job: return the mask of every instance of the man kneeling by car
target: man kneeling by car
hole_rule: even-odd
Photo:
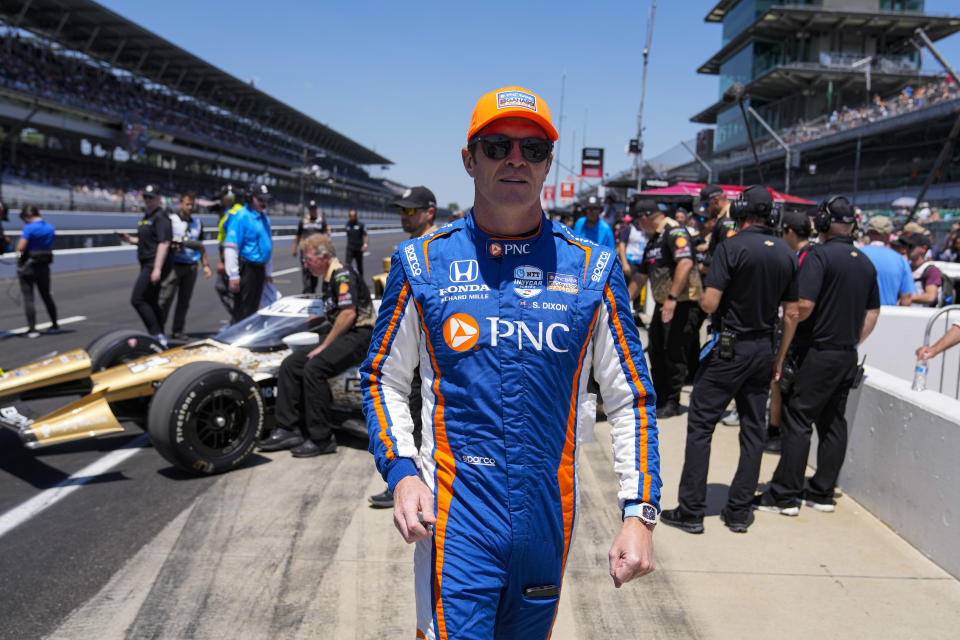
[[[262,452],[289,449],[294,457],[308,457],[335,452],[337,445],[330,422],[329,409],[332,399],[328,379],[361,362],[367,352],[375,319],[369,289],[353,268],[344,267],[336,257],[336,251],[328,235],[318,234],[309,237],[301,243],[303,265],[316,277],[323,279],[322,292],[326,322],[320,330],[320,345],[310,351],[296,351],[284,359],[279,372],[276,411],[276,427],[270,435],[258,442]]]

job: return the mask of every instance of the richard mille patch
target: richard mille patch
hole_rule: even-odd
[[[544,283],[543,272],[539,268],[528,265],[519,266],[514,269],[514,290],[521,298],[530,298],[539,295],[543,290]]]

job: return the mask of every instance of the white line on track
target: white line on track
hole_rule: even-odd
[[[34,517],[82,486],[129,458],[150,445],[148,434],[143,434],[121,448],[106,455],[80,470],[51,488],[44,491],[0,516],[0,537]]]
[[[285,275],[301,271],[301,267],[295,267],[277,271],[273,272],[272,277]]]
[[[27,333],[29,328],[30,327],[20,327],[11,330],[0,332],[0,338],[4,338]],[[58,323],[60,326],[84,321],[88,317],[80,315],[78,316],[72,316],[62,319],[60,319]],[[50,322],[36,324],[37,331],[47,329],[51,326]]]

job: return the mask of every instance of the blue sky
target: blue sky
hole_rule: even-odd
[[[257,79],[257,87],[394,161],[386,173],[373,166],[370,171],[410,185],[425,184],[433,190],[442,206],[452,201],[468,207],[474,191],[459,159],[470,115],[478,96],[497,87],[516,84],[537,92],[550,106],[556,126],[560,115],[561,77],[567,73],[559,161],[572,168],[577,166],[586,128],[586,145],[605,148],[605,171],[611,174],[632,165],[623,148],[635,132],[640,93],[643,48],[651,0],[588,2],[423,2],[276,0],[272,2],[167,0],[161,5],[134,0],[100,0],[104,5],[243,80]],[[702,21],[717,0],[659,0],[657,9],[644,112],[646,156],[651,157],[695,135],[701,126],[690,123],[688,118],[716,100],[718,77],[698,75],[695,69],[720,48],[721,26]],[[937,44],[953,65],[960,68],[960,37],[960,33]],[[956,0],[926,0],[927,12],[960,14]],[[938,70],[938,63],[925,53],[925,66]]]

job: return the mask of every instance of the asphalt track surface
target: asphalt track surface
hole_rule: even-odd
[[[142,429],[126,424],[128,431],[112,437],[68,443],[31,452],[22,447],[15,433],[0,428],[0,519],[31,499],[59,485],[83,485],[0,536],[0,638],[34,638],[46,636],[73,610],[97,593],[116,571],[182,511],[211,487],[218,478],[193,478],[175,470],[144,442]],[[0,280],[0,351],[0,367],[7,369],[40,359],[48,354],[84,347],[101,334],[120,328],[142,329],[142,323],[128,302],[137,266],[119,267],[54,275],[52,287],[60,317],[83,316],[87,319],[63,326],[63,333],[33,339],[5,333],[25,325],[17,281]],[[226,314],[215,293],[212,279],[198,280],[187,321],[187,333],[197,338],[215,334],[225,325]],[[364,268],[368,286],[371,275],[381,272],[381,263],[406,236],[400,232],[371,235]],[[114,451],[133,448],[132,454],[108,471],[85,478],[70,477]],[[275,245],[273,272],[282,272],[299,266],[288,241]],[[274,279],[282,294],[300,293],[300,272],[280,274]],[[45,309],[37,296],[38,324],[47,320]],[[344,250],[344,238],[334,238],[339,252]],[[263,457],[253,456],[250,465],[266,462]]]

